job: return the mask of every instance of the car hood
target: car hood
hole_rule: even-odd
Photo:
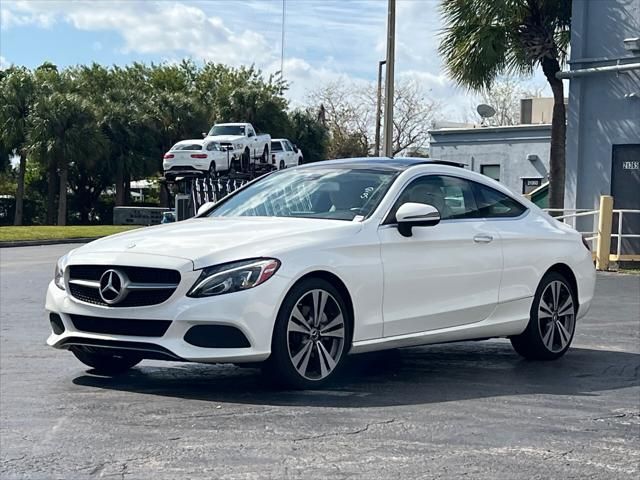
[[[233,142],[241,140],[245,138],[244,136],[238,135],[216,135],[214,136],[208,136],[207,135],[206,140],[212,141],[225,142]]]
[[[134,253],[179,258],[192,261],[195,269],[226,262],[247,258],[266,256],[277,256],[279,252],[287,251],[307,245],[353,235],[362,228],[361,223],[335,220],[267,217],[216,217],[214,218],[198,218],[185,221],[134,230],[103,238],[85,245],[74,251],[74,255],[112,253]]]

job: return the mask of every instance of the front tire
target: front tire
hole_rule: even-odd
[[[530,313],[530,320],[526,330],[521,334],[510,338],[513,348],[523,357],[533,360],[554,360],[564,355],[569,348],[574,335],[577,310],[577,298],[572,286],[564,276],[556,272],[548,272],[542,279],[535,294]]]
[[[138,355],[131,353],[111,352],[107,349],[103,349],[91,347],[73,347],[71,350],[78,360],[88,366],[93,368],[96,373],[110,376],[119,374],[128,370],[139,363],[143,359]]]
[[[341,369],[347,352],[351,336],[351,316],[342,295],[331,283],[319,278],[309,278],[295,285],[286,297],[279,311],[274,330],[272,341],[272,353],[266,365],[267,372],[279,383],[285,386],[302,389],[322,387],[334,379]]]

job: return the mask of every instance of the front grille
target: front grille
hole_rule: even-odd
[[[69,294],[80,301],[97,305],[115,307],[134,307],[147,306],[159,304],[169,299],[174,292],[180,281],[180,273],[176,270],[142,267],[121,266],[87,265],[74,265],[69,267]],[[145,284],[147,288],[138,290],[130,290],[123,300],[115,304],[108,304],[103,300],[97,287],[77,284],[72,280],[80,280],[98,282],[103,274],[110,269],[115,269],[125,274],[132,284]],[[153,284],[175,285],[173,288],[153,288]]]
[[[155,337],[162,337],[171,324],[171,320],[140,320],[113,318],[107,318],[76,315],[69,315],[72,322],[75,328],[80,331],[91,333],[134,336]]]

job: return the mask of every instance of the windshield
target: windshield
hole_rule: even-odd
[[[245,136],[245,127],[242,125],[214,125],[209,132],[209,136],[221,136],[225,135],[236,136]]]
[[[293,217],[331,219],[353,221],[356,217],[365,218],[373,212],[396,176],[396,172],[383,169],[362,169],[331,167],[314,167],[291,170],[284,170],[270,175],[250,185],[229,198],[208,214],[214,217],[250,216]]]

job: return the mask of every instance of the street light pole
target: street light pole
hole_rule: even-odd
[[[376,111],[375,143],[374,157],[380,156],[380,132],[381,126],[382,104],[382,67],[386,64],[386,60],[381,60],[383,61],[379,61],[378,70],[377,98]]]
[[[395,14],[396,0],[388,0],[387,46],[386,67],[385,90],[384,128],[384,155],[391,158],[393,154],[393,121],[394,87],[394,68],[395,46]]]

